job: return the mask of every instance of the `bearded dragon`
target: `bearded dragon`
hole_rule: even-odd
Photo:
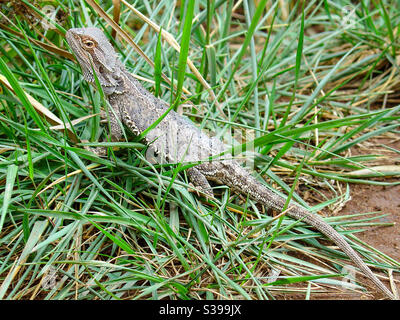
[[[119,141],[124,133],[120,124],[124,125],[135,134],[141,134],[159,118],[165,116],[155,127],[147,131],[144,137],[145,142],[153,147],[157,154],[171,163],[186,162],[193,162],[198,164],[187,169],[187,175],[192,184],[209,197],[213,197],[213,191],[209,181],[214,181],[227,186],[236,192],[241,193],[270,208],[280,211],[284,208],[286,200],[261,183],[236,161],[232,159],[218,159],[217,156],[227,151],[225,144],[216,137],[210,137],[196,126],[188,119],[171,110],[166,114],[168,105],[146,90],[125,68],[104,33],[99,28],[72,28],[66,34],[66,38],[81,67],[84,79],[95,86],[95,73],[103,91],[107,98],[113,110],[109,114],[111,137],[113,141]],[[396,298],[370,269],[342,236],[319,216],[310,212],[295,202],[291,200],[286,215],[295,219],[299,219],[315,228],[334,242],[375,285],[390,299]],[[213,161],[204,161],[213,157]]]

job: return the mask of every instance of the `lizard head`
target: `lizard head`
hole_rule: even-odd
[[[118,87],[118,79],[120,72],[121,65],[118,59],[115,51],[103,32],[97,28],[72,28],[67,31],[66,36],[67,41],[75,55],[82,69],[83,75],[86,81],[93,84],[95,83],[95,79],[93,71],[96,73],[102,87],[106,94],[115,91],[112,89]]]

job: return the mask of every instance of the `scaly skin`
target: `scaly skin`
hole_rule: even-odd
[[[159,124],[147,133],[144,139],[156,152],[160,156],[162,161],[177,162],[194,162],[199,164],[187,170],[190,181],[199,189],[209,196],[214,196],[208,180],[212,180],[230,187],[237,192],[242,193],[263,204],[281,212],[286,201],[281,197],[258,181],[234,160],[228,159],[215,159],[211,161],[204,161],[211,156],[216,156],[227,150],[224,144],[216,138],[211,138],[201,131],[190,121],[171,110]],[[66,35],[69,44],[75,54],[82,69],[84,78],[90,83],[94,84],[95,80],[93,73],[94,70],[113,110],[110,114],[110,124],[112,140],[117,142],[121,138],[122,132],[119,121],[136,134],[140,134],[159,118],[168,108],[165,102],[156,98],[128,73],[118,58],[113,48],[101,30],[96,28],[69,29]],[[338,245],[363,273],[384,293],[391,299],[396,299],[393,295],[374,274],[340,234],[317,215],[313,214],[292,201],[286,215],[301,220],[314,227]]]

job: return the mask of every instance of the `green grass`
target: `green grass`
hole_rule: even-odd
[[[100,159],[83,147],[107,140],[106,125],[101,125],[98,113],[107,107],[100,93],[84,81],[64,38],[64,32],[72,27],[97,26],[111,36],[111,24],[115,27],[117,39],[110,39],[129,71],[140,78],[143,84],[207,131],[213,132],[232,144],[236,151],[252,146],[255,152],[251,168],[260,180],[316,212],[339,206],[348,201],[353,183],[391,186],[399,183],[399,150],[385,146],[394,155],[383,162],[380,153],[353,155],[352,148],[382,137],[393,140],[399,137],[400,106],[398,97],[399,73],[396,54],[399,49],[399,15],[395,1],[362,1],[356,6],[347,1],[288,1],[245,0],[241,3],[226,0],[180,1],[182,6],[175,8],[171,0],[129,2],[144,18],[122,2],[118,21],[114,22],[112,1],[103,1],[101,9],[94,1],[56,0],[59,11],[55,29],[44,30],[38,21],[41,7],[24,0],[28,14],[14,3],[3,4],[0,31],[0,158],[0,299],[272,299],[295,293],[307,299],[319,293],[369,292],[362,282],[353,287],[343,278],[343,267],[350,263],[348,259],[317,232],[303,223],[287,218],[270,217],[265,209],[248,199],[239,197],[223,186],[215,186],[216,199],[208,200],[188,191],[188,180],[180,165],[158,165],[146,159],[146,148],[139,139],[126,132],[126,141],[100,143],[109,147],[109,157]],[[359,240],[354,234],[370,226],[391,225],[377,220],[388,213],[355,213],[350,216],[329,217],[325,220],[348,237],[351,244],[375,270],[400,272],[400,262]],[[310,188],[321,200],[311,208],[301,197],[298,186]],[[346,17],[345,6],[355,9],[353,15]]]

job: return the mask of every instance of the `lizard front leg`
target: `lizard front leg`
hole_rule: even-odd
[[[109,110],[108,115],[104,115],[108,120],[109,131],[110,137],[112,142],[116,142],[121,140],[122,134],[123,136],[122,124],[120,120],[121,119],[119,110],[113,109],[114,110]],[[86,149],[91,151],[100,157],[103,157],[107,155],[107,148],[105,147],[85,147]]]

